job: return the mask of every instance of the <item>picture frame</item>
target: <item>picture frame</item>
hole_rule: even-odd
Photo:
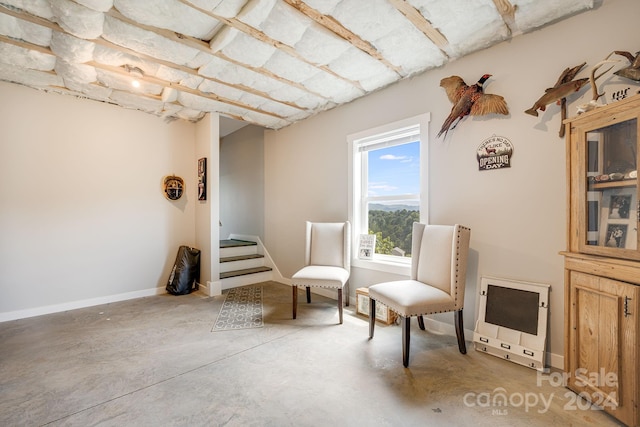
[[[602,192],[602,196],[600,218],[600,226],[598,241],[600,246],[612,247],[626,249],[636,249],[637,245],[637,229],[635,225],[637,221],[637,212],[633,208],[637,203],[636,198],[635,187],[608,188]]]
[[[610,219],[629,219],[631,204],[632,194],[624,194],[622,195],[611,195],[610,199],[610,203],[608,217]]]
[[[360,259],[372,259],[375,252],[376,239],[376,235],[372,234],[362,234],[359,236],[358,257]]]
[[[608,223],[604,242],[604,245],[608,247],[625,248],[627,244],[627,238],[628,224],[616,224]]]
[[[207,180],[206,178],[207,160],[206,158],[200,158],[198,161],[198,183],[197,187],[198,195],[198,201],[206,201],[207,197],[207,190],[206,186]]]

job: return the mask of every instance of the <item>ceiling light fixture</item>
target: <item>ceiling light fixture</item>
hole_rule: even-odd
[[[144,77],[144,72],[141,68],[127,64],[126,65],[125,63],[124,68],[133,78],[131,82],[131,84],[134,88],[138,88],[142,85],[141,84],[140,80]]]

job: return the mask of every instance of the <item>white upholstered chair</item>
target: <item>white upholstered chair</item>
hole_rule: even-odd
[[[292,276],[293,292],[293,320],[297,315],[297,286],[306,287],[307,304],[311,302],[310,287],[319,287],[337,289],[338,297],[339,323],[343,324],[343,288],[346,288],[346,305],[349,304],[348,280],[350,275],[350,222],[328,223],[317,223],[306,221],[306,230],[305,266]]]
[[[470,229],[460,225],[449,226],[414,223],[412,233],[412,259],[410,279],[376,284],[369,287],[370,307],[370,316],[369,337],[373,339],[375,322],[375,308],[376,302],[384,304],[400,316],[402,331],[403,365],[408,368],[410,341],[410,321],[412,316],[417,316],[420,329],[425,330],[423,315],[446,312],[454,312],[455,326],[459,350],[462,354],[466,354],[463,324],[463,311],[467,261],[470,236]]]

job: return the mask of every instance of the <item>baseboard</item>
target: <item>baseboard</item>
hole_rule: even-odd
[[[454,325],[436,320],[426,316],[424,318],[425,328],[434,333],[445,335],[456,336]],[[546,355],[546,361],[548,366],[561,370],[564,369],[564,356],[547,352]],[[337,299],[337,292],[334,290],[319,288],[311,288],[312,293],[318,294],[333,299]],[[474,331],[465,328],[465,338],[474,336]],[[349,298],[350,304],[356,305],[355,298]],[[287,284],[291,285],[290,280]]]
[[[165,294],[167,290],[163,287],[148,289],[101,297],[63,303],[21,310],[0,313],[0,322],[15,320],[66,311],[127,300],[150,296]]]
[[[455,336],[455,328],[453,324],[446,323],[427,317],[424,316],[425,328],[431,332],[439,334]],[[553,368],[562,369],[564,368],[564,358],[563,356],[547,352],[546,355],[546,365]],[[472,337],[474,336],[474,331],[465,328],[465,338]],[[497,357],[495,356],[489,355],[492,357]]]
[[[564,370],[564,357],[565,356],[546,352],[546,355],[548,363],[552,368],[561,369],[559,370]]]
[[[220,281],[210,282],[212,281],[207,281],[204,283],[198,283],[198,290],[203,294],[209,296],[216,296],[221,295],[222,287]]]

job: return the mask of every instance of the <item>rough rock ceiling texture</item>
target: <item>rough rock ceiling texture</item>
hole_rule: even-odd
[[[270,128],[277,129],[370,93],[406,77],[440,66],[451,60],[593,7],[593,0],[188,0],[0,0],[0,79],[32,87],[106,102],[172,119],[176,118],[197,121],[209,112]],[[139,81],[139,88],[132,87],[133,80]]]

